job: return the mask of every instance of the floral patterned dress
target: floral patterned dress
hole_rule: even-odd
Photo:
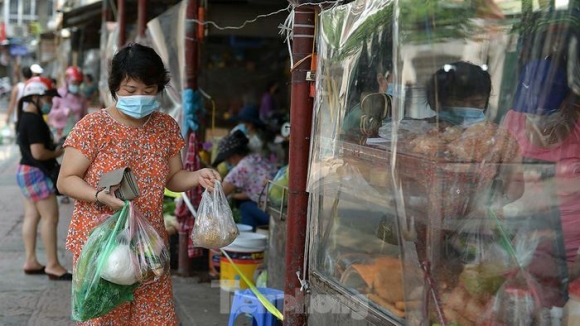
[[[77,123],[67,138],[64,147],[72,147],[80,151],[91,162],[83,179],[95,189],[102,174],[119,168],[130,167],[136,175],[141,194],[134,202],[138,208],[168,244],[168,236],[164,226],[162,210],[164,191],[169,172],[169,159],[178,154],[184,145],[177,122],[167,114],[154,112],[143,127],[132,127],[121,124],[112,118],[104,109],[88,115]],[[141,286],[134,291],[135,300],[118,307],[106,315],[78,325],[178,325],[174,309],[171,280],[170,275],[166,275],[158,281]],[[76,201],[65,245],[73,254],[74,267],[91,230],[99,224],[99,218],[104,215],[108,216],[115,213],[107,207],[83,201]]]

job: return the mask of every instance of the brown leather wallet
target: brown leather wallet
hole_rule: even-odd
[[[139,196],[140,193],[136,177],[130,168],[125,167],[120,169],[114,170],[103,174],[97,186],[104,188],[107,193],[110,192],[110,187],[118,185],[120,186],[115,192],[115,197],[125,200],[131,200]]]

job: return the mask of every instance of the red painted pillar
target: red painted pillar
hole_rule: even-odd
[[[147,19],[148,1],[146,0],[138,0],[138,18],[137,22],[138,28],[138,34],[139,38],[144,38],[146,29]]]
[[[191,21],[198,18],[198,12],[199,4],[198,0],[190,0],[187,2],[186,13],[185,61],[185,88],[196,90],[197,86],[198,53],[199,49],[198,45],[199,41],[196,30],[197,24]],[[179,232],[179,239],[178,262],[178,273],[183,276],[191,276],[191,262],[189,258],[187,249],[188,245],[188,236],[187,232]]]
[[[300,292],[301,284],[296,274],[298,271],[302,278],[307,272],[303,270],[306,233],[308,202],[308,194],[305,190],[307,177],[312,122],[313,100],[310,96],[310,86],[305,74],[310,70],[312,59],[308,58],[295,67],[293,67],[292,76],[290,122],[291,126],[289,148],[289,173],[293,176],[289,180],[287,231],[285,254],[285,291],[286,299],[284,305],[284,325],[293,326],[306,325],[306,310],[304,292]],[[314,10],[305,7],[295,8],[292,47],[293,62],[297,62],[313,53],[315,14]]]
[[[126,42],[126,25],[125,0],[117,0],[118,17],[118,21],[117,21],[119,29],[118,28],[119,33],[118,38],[118,47],[120,48],[124,46]]]

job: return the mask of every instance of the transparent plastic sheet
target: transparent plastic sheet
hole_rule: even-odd
[[[180,122],[182,121],[182,104],[183,80],[185,79],[183,75],[185,63],[185,55],[184,44],[186,25],[185,19],[186,3],[181,2],[164,12],[147,23],[147,40],[142,41],[149,41],[151,45],[161,57],[170,74],[172,77],[169,84],[165,89],[165,96],[159,97],[162,110],[170,115]],[[167,38],[166,35],[172,35],[176,37]]]
[[[119,235],[123,236],[125,227],[127,223],[129,214],[129,206],[128,201],[122,210],[109,217],[92,231],[82,250],[73,274],[72,289],[72,318],[77,321],[84,321],[101,316],[109,312],[119,305],[133,300],[133,291],[139,284],[121,285],[110,282],[102,278],[101,274],[109,257],[119,245],[117,239]]]
[[[559,3],[557,8],[547,8],[545,3],[484,1],[476,3],[424,2],[405,0],[399,3],[397,20],[382,19],[384,26],[378,25],[380,8],[388,8],[388,1],[357,1],[322,12],[320,16],[315,112],[308,190],[324,202],[316,213],[319,268],[332,274],[331,261],[337,255],[328,253],[333,232],[325,239],[326,228],[338,225],[329,203],[338,197],[341,201],[358,200],[362,210],[369,202],[384,207],[389,216],[381,220],[382,225],[395,226],[403,259],[405,298],[408,302],[421,302],[405,311],[406,324],[438,323],[449,325],[445,303],[467,265],[486,265],[481,269],[469,270],[470,276],[491,284],[485,303],[497,292],[507,256],[492,224],[478,224],[478,219],[490,222],[486,212],[489,207],[500,216],[510,236],[523,232],[530,237],[543,232],[551,233],[538,245],[524,274],[537,284],[542,309],[562,305],[567,299],[568,266],[573,258],[572,248],[580,232],[576,223],[580,190],[580,180],[576,174],[578,118],[574,110],[580,108],[578,86],[578,12],[569,3]],[[392,115],[379,127],[376,137],[356,123],[344,128],[364,92],[377,92],[376,85],[365,84],[365,77],[386,75],[382,60],[392,62]],[[462,257],[450,256],[449,245],[461,238],[456,234],[467,233],[480,254]],[[562,117],[541,118],[532,115],[548,116],[541,107],[552,107],[554,112],[572,109]],[[446,90],[448,85],[470,79],[457,94]],[[479,298],[468,308],[473,312],[484,311],[483,300]],[[394,32],[384,40],[378,36],[391,26]],[[570,145],[564,152],[559,149],[561,142]],[[349,228],[342,228],[342,239],[347,236]],[[474,320],[463,321],[465,325],[477,324]],[[368,217],[359,212],[359,221]]]
[[[207,190],[203,192],[201,201],[199,205],[197,218],[191,236],[191,238],[195,246],[211,249],[218,249],[227,246],[233,242],[240,233],[234,221],[232,212],[220,182],[216,181],[212,194]]]
[[[362,110],[357,104],[370,86],[376,84],[376,75],[375,68],[378,64],[388,71],[390,52],[390,26],[383,23],[391,17],[391,1],[358,1],[323,11],[320,15],[316,93],[311,160],[307,189],[310,193],[323,194],[336,197],[336,190],[340,184],[348,184],[345,196],[350,194],[363,198],[370,197],[385,201],[384,197],[376,188],[384,188],[388,186],[388,175],[383,171],[373,168],[373,161],[357,162],[358,153],[354,147],[348,155],[343,155],[343,144],[351,135],[345,121],[353,121],[352,117],[362,114]],[[358,120],[351,123],[358,128]],[[385,152],[377,152],[379,156]]]
[[[560,110],[566,105],[558,95],[567,80],[569,95],[573,84],[554,63],[559,53],[540,53],[557,49],[565,34],[559,28],[551,29],[556,17],[571,8],[564,8],[558,13],[540,12],[539,8],[526,8],[537,13],[526,17],[520,12],[508,12],[506,3],[487,1],[471,6],[435,4],[424,12],[416,10],[417,1],[401,1],[401,14],[397,24],[394,67],[397,85],[405,85],[405,95],[395,101],[394,115],[401,113],[391,129],[390,150],[398,185],[395,200],[398,208],[400,226],[412,218],[417,237],[403,237],[414,242],[403,249],[407,268],[412,268],[417,258],[424,267],[424,291],[421,309],[409,312],[407,321],[470,325],[483,322],[478,318],[498,293],[513,286],[500,286],[506,278],[506,249],[486,211],[490,207],[501,216],[510,235],[519,234],[532,238],[540,232],[551,232],[553,238],[543,240],[540,247],[529,246],[532,262],[521,269],[520,277],[529,280],[528,290],[534,288],[532,311],[563,305],[566,299],[567,270],[560,212],[561,196],[556,193],[563,180],[553,174],[563,156],[561,150],[540,156],[533,146],[549,149],[553,144],[565,140],[561,136],[571,129],[569,124],[563,132],[540,138],[526,120],[548,102]],[[401,127],[423,107],[425,102],[437,115],[429,119],[432,129],[414,134]],[[541,49],[550,39],[557,43],[550,49]],[[545,128],[552,121],[565,121],[539,118]],[[418,206],[409,199],[413,196],[423,197]],[[407,291],[412,291],[411,279],[406,278]],[[474,115],[478,106],[486,114]],[[578,190],[578,179],[569,182]],[[541,182],[529,177],[537,173]],[[481,95],[484,103],[478,104],[476,98]],[[546,264],[553,266],[553,271],[546,271]],[[530,139],[535,137],[537,142],[530,146]],[[470,81],[461,87],[461,80]],[[458,252],[448,248],[463,248]]]

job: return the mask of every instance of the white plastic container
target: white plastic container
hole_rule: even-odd
[[[253,229],[251,225],[241,224],[236,224],[240,233],[245,232],[253,232]]]

